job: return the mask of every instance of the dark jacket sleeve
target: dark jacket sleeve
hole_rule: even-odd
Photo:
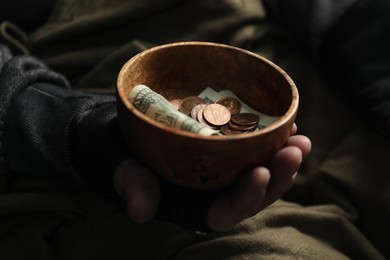
[[[298,0],[294,1],[284,0],[265,0],[267,11],[270,17],[295,33],[303,43],[310,47],[327,77],[332,81],[332,85],[336,86],[354,102],[359,111],[367,115],[384,130],[389,131],[390,105],[390,47],[390,21],[389,17],[390,11],[390,1],[386,0],[331,0],[327,1],[317,0]]]
[[[130,157],[120,133],[117,117],[115,97],[109,96],[87,94],[70,89],[66,80],[60,75],[50,70],[43,64],[35,58],[27,56],[12,57],[5,47],[0,45],[0,155],[0,183],[4,192],[6,176],[23,176],[28,175],[37,177],[63,175],[71,176],[99,194],[117,203],[123,204],[123,200],[115,191],[113,185],[113,175],[117,166],[124,160]],[[160,204],[156,217],[162,220],[178,224],[189,228],[207,230],[206,220],[208,207],[215,195],[215,192],[195,191],[173,185],[161,180],[161,195]]]
[[[114,96],[108,96],[87,94],[70,89],[65,78],[49,69],[37,59],[29,56],[12,57],[7,48],[0,46],[0,96],[1,100],[0,129],[0,157],[1,173],[3,181],[8,175],[35,175],[39,176],[59,174],[72,176],[86,183],[100,192],[113,192],[112,175],[118,164],[128,156],[127,151],[122,142],[117,123],[117,116]]]

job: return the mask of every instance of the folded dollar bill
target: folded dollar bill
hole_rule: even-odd
[[[218,131],[209,128],[201,124],[197,121],[190,117],[180,112],[167,100],[161,95],[155,92],[148,87],[144,85],[138,85],[133,88],[129,95],[129,101],[141,112],[147,116],[164,125],[177,129],[194,133],[205,136],[218,135]]]

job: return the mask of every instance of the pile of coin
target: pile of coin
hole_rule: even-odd
[[[261,119],[258,115],[251,113],[240,113],[241,109],[241,104],[239,100],[233,97],[223,97],[210,104],[206,103],[202,98],[195,96],[190,96],[183,99],[176,99],[170,101],[179,111],[191,117],[204,125],[216,130],[219,130],[222,135],[235,135],[255,131]]]

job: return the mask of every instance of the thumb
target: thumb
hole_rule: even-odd
[[[116,190],[126,201],[127,211],[131,219],[136,223],[142,224],[151,220],[156,213],[160,199],[160,186],[157,177],[148,169],[134,160],[126,160],[120,164],[114,175],[114,185]]]

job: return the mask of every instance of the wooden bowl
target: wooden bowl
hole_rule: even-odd
[[[181,42],[151,48],[131,58],[122,68],[118,76],[117,89],[117,106],[121,130],[128,147],[134,156],[161,177],[178,185],[190,188],[209,190],[221,188],[231,185],[241,176],[257,166],[265,165],[275,152],[281,149],[285,144],[297,114],[299,98],[297,89],[291,78],[279,67],[265,58],[246,50],[226,45],[206,42]],[[138,84],[146,85],[169,100],[197,95],[208,86],[217,91],[227,89],[232,91],[249,106],[264,114],[281,117],[277,121],[258,131],[234,136],[203,136],[165,126],[149,118],[136,109],[128,100],[129,92]]]

